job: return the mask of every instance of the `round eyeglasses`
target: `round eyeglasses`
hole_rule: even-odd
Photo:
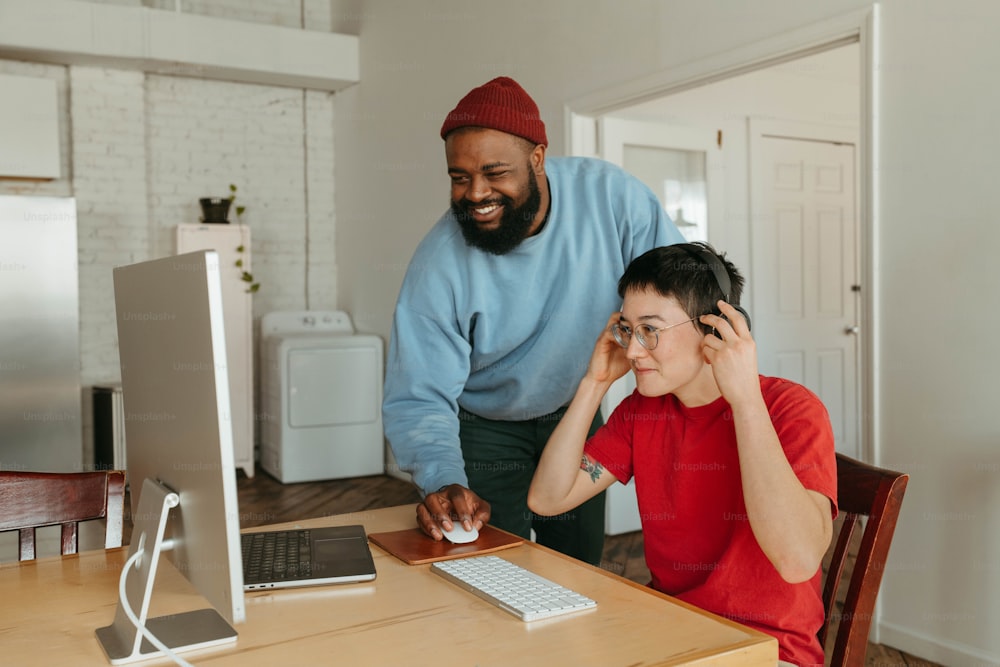
[[[653,350],[658,346],[659,332],[663,331],[692,322],[699,318],[695,317],[686,321],[658,328],[653,327],[647,324],[638,324],[634,328],[618,323],[611,325],[610,330],[615,339],[621,347],[627,349],[634,334],[641,346],[648,350]]]

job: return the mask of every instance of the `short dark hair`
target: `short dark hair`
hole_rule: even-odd
[[[698,317],[705,314],[718,312],[717,301],[721,299],[739,306],[745,280],[734,264],[726,259],[724,253],[718,253],[709,243],[697,242],[658,247],[650,250],[633,260],[626,269],[618,284],[618,294],[623,299],[627,291],[642,291],[651,290],[665,297],[674,297],[689,317]],[[728,274],[730,282],[730,294],[725,294],[714,274],[710,260],[713,255]],[[705,333],[711,333],[712,328],[696,322]]]

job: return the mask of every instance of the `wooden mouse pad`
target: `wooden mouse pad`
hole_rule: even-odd
[[[479,530],[479,536],[474,542],[463,544],[454,544],[444,539],[438,543],[426,535],[417,527],[396,531],[368,534],[369,541],[408,564],[413,565],[489,553],[517,546],[525,542],[523,538],[488,525]]]

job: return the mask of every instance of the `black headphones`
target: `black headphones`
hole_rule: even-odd
[[[733,304],[730,300],[731,282],[729,274],[721,258],[706,246],[698,243],[682,243],[675,246],[683,250],[692,257],[707,264],[713,275],[718,286],[723,294],[723,299],[739,312],[744,317],[749,331],[751,327],[751,319],[746,310],[737,304]],[[717,308],[711,313],[728,319]]]

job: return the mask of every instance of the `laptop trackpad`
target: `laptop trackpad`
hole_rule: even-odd
[[[374,577],[375,569],[371,553],[363,527],[359,526],[346,526],[344,527],[312,529],[312,558],[313,564],[312,577],[321,579],[345,577],[362,579]]]

